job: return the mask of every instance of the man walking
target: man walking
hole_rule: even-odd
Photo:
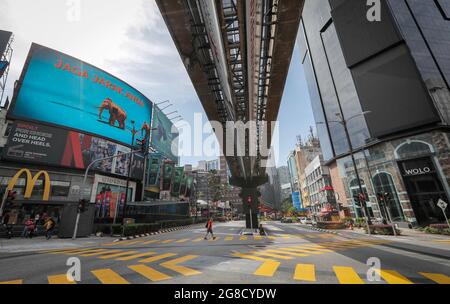
[[[214,241],[216,238],[213,233],[213,222],[211,218],[210,217],[205,227],[207,228],[207,232],[204,238],[206,241],[208,238],[208,236],[210,233]]]

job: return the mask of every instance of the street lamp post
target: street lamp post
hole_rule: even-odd
[[[134,154],[131,154],[130,159],[128,165],[127,178],[126,183],[125,196],[125,200],[123,208],[122,217],[122,221],[124,221],[126,217],[126,209],[128,198],[128,191],[131,175],[132,163]],[[135,125],[135,121],[133,120],[131,121],[132,127],[132,139],[131,148],[133,151],[135,136],[136,132]]]

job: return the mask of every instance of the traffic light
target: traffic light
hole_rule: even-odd
[[[81,199],[79,202],[79,203],[78,207],[79,213],[81,213],[85,212],[87,207],[87,203],[88,203],[86,199]]]

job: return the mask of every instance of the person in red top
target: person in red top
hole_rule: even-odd
[[[25,223],[25,227],[26,231],[25,237],[29,237],[31,239],[33,237],[33,233],[35,229],[35,224],[33,220],[34,219],[29,218]]]
[[[215,238],[216,240],[216,238],[213,233],[213,222],[211,218],[210,217],[205,227],[207,228],[207,232],[204,238],[206,241],[209,233],[210,235],[211,233],[211,235],[214,241]]]

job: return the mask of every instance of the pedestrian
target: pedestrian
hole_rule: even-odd
[[[29,218],[25,223],[25,237],[29,237],[31,239],[33,237],[33,233],[35,229],[35,224],[32,218]]]
[[[38,226],[40,218],[39,212],[38,214],[37,212],[34,218],[35,228],[34,232],[37,236],[38,234]]]
[[[8,211],[4,216],[2,220],[2,223],[6,230],[6,235],[8,239],[11,239],[13,235],[12,229],[12,225],[9,224],[10,215]]]
[[[209,218],[205,226],[207,228],[207,232],[204,238],[206,241],[208,238],[208,236],[210,233],[214,241],[216,238],[213,233],[213,222],[211,218]]]
[[[45,222],[44,225],[46,239],[48,240],[52,237],[52,233],[55,226],[55,222],[52,217],[48,217]]]

